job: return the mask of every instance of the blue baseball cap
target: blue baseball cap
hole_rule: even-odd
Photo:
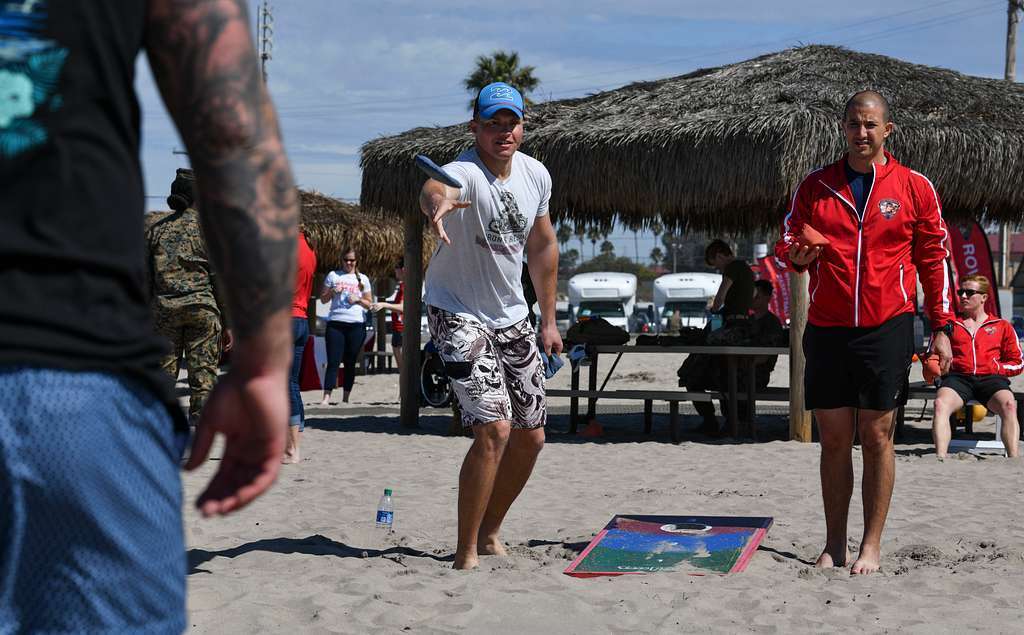
[[[484,119],[490,119],[499,111],[503,109],[509,110],[522,120],[524,109],[524,101],[522,96],[516,88],[504,82],[495,82],[484,87],[480,92],[476,101],[476,109],[479,116]]]

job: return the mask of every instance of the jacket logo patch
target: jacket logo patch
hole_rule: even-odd
[[[988,326],[983,330],[989,335],[994,335],[996,331],[996,327],[994,326]]]
[[[880,212],[885,219],[889,220],[893,218],[899,210],[901,206],[897,200],[889,198],[880,200],[878,204]]]

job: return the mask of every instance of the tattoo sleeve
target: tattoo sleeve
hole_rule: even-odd
[[[220,276],[233,327],[243,339],[258,332],[269,316],[290,306],[294,274],[298,211],[297,193],[280,136],[276,115],[264,86],[250,32],[245,0],[149,0],[145,44],[151,67],[169,111],[182,135],[197,179],[199,211],[212,262]]]

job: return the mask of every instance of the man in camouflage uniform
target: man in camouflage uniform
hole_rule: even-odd
[[[168,340],[171,350],[161,361],[162,368],[176,381],[183,353],[187,364],[190,393],[189,420],[195,422],[216,381],[218,364],[221,351],[222,314],[213,285],[213,275],[194,202],[196,197],[192,170],[178,169],[167,202],[174,212],[150,224],[146,237],[150,272],[150,293],[156,331]]]

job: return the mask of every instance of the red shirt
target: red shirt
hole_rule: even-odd
[[[991,318],[982,323],[973,336],[961,320],[955,321],[951,343],[953,357],[950,372],[971,375],[991,375],[1014,376],[1020,374],[1024,368],[1019,341],[1012,326],[1008,321],[997,318]]]
[[[789,249],[807,223],[831,241],[808,267],[810,274],[808,321],[816,326],[876,327],[899,315],[914,312],[916,280],[919,275],[925,294],[925,305],[932,324],[936,326],[951,323],[953,302],[948,250],[949,240],[936,191],[927,178],[899,163],[888,152],[886,165],[873,165],[873,179],[865,202],[863,216],[858,213],[845,171],[846,158],[809,174],[795,191],[791,209],[784,222],[782,237],[775,246],[776,256],[799,272],[805,269],[789,262]]]
[[[297,239],[297,266],[292,308],[292,317],[301,318],[308,318],[308,306],[312,291],[312,277],[315,271],[317,262],[315,254],[306,241],[304,235],[300,233]]]
[[[392,311],[391,315],[393,331],[401,334],[404,330],[403,312]],[[404,282],[399,282],[398,289],[393,303],[401,305],[403,303],[404,295]]]

